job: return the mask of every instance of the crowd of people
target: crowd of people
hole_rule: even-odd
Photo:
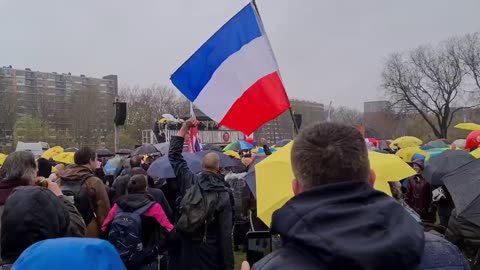
[[[176,178],[156,179],[147,174],[149,163],[141,156],[133,156],[126,160],[111,184],[98,171],[98,157],[92,149],[84,147],[74,153],[75,165],[56,164],[42,158],[36,160],[32,153],[19,151],[10,154],[0,169],[0,241],[1,269],[169,269],[234,270],[234,251],[247,249],[246,234],[250,231],[269,231],[281,239],[280,247],[253,265],[244,262],[241,270],[256,269],[477,269],[480,234],[479,226],[457,216],[452,198],[444,186],[432,193],[432,188],[422,175],[425,165],[423,159],[410,162],[417,174],[403,181],[390,183],[393,198],[373,188],[376,173],[370,169],[367,144],[356,128],[335,123],[318,123],[301,131],[294,141],[291,154],[291,164],[295,178],[292,183],[294,197],[273,214],[271,224],[265,224],[256,217],[256,199],[243,179],[256,158],[248,151],[240,151],[242,166],[221,168],[219,155],[213,151],[203,156],[201,173],[192,172],[182,155],[185,138],[198,121],[188,119],[177,134],[170,139],[168,157]],[[260,140],[266,155],[272,154],[265,140]]]

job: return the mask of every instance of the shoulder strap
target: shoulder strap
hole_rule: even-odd
[[[142,215],[143,214],[147,211],[153,206],[155,202],[152,201],[146,204],[146,205],[139,208],[132,213],[135,213],[139,215]]]

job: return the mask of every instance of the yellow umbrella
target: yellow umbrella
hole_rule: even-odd
[[[293,141],[271,155],[255,166],[258,216],[265,224],[270,224],[273,212],[278,209],[293,196],[292,185],[292,181],[294,177],[291,166],[290,155],[293,143]],[[397,156],[389,154],[383,154],[375,152],[369,152],[369,157],[372,169],[376,172],[377,178],[375,182],[374,188],[384,192],[391,196],[391,192],[387,181],[398,181],[408,177],[414,175],[415,171]]]
[[[240,159],[240,156],[238,152],[232,150],[228,150],[224,152],[225,155],[230,156],[235,158]]]
[[[73,152],[63,152],[53,157],[53,160],[60,163],[69,164],[75,164],[74,157],[75,153]]]
[[[416,137],[412,136],[402,136],[404,137],[400,137],[392,141],[390,145],[390,148],[395,149],[399,148],[397,147],[404,148],[415,146],[418,146],[423,144],[423,141]]]
[[[47,159],[47,160],[59,154],[64,152],[64,150],[63,148],[59,146],[55,146],[45,151],[41,156],[43,158]]]
[[[254,148],[251,150],[251,153],[255,154],[263,147],[258,146]]]
[[[6,159],[8,155],[0,153],[0,166],[2,166]]]
[[[425,158],[427,161],[430,157],[430,154],[427,152],[421,149],[417,146],[415,147],[411,147],[403,148],[397,151],[396,154],[399,157],[404,161],[407,162],[411,162],[414,155],[416,154],[420,154],[426,157]]]
[[[480,158],[480,148],[479,148],[475,150],[469,153],[471,154],[471,155],[478,159]]]
[[[169,121],[165,118],[161,118],[158,122],[161,124],[169,123],[167,122]]]
[[[475,123],[460,123],[456,125],[455,124],[455,128],[461,129],[465,130],[474,131],[480,130],[480,125]]]

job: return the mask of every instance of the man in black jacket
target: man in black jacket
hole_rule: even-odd
[[[218,154],[213,153],[207,154],[202,161],[203,170],[200,175],[196,175],[190,171],[186,162],[181,155],[184,142],[184,138],[191,128],[198,125],[198,120],[188,120],[184,124],[176,136],[173,136],[170,142],[169,159],[176,175],[181,196],[197,181],[203,188],[212,191],[223,190],[218,192],[218,204],[214,214],[212,223],[208,226],[205,234],[205,227],[198,229],[198,237],[180,235],[181,241],[181,256],[172,259],[169,265],[176,265],[170,269],[214,270],[232,270],[234,266],[233,252],[232,247],[232,232],[233,228],[232,219],[233,210],[230,195],[227,191],[225,182],[220,173]]]
[[[271,233],[281,235],[283,246],[253,265],[253,270],[271,270],[300,269],[304,270],[323,269],[376,270],[385,269],[392,270],[415,269],[453,269],[460,270],[469,269],[457,248],[443,239],[428,233],[424,234],[422,226],[412,218],[402,206],[384,193],[374,190],[369,183],[373,183],[375,174],[370,171],[368,154],[365,142],[361,134],[353,127],[332,123],[320,123],[305,129],[295,139],[291,154],[291,161],[295,179],[291,185],[295,196],[272,215]],[[250,269],[246,264],[242,269]]]

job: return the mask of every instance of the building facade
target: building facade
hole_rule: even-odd
[[[112,103],[118,95],[118,80],[116,75],[109,75],[102,78],[93,78],[82,75],[78,76],[63,73],[31,71],[30,69],[15,69],[11,67],[0,68],[0,104],[5,105],[0,111],[0,146],[13,146],[15,124],[22,116],[29,115],[41,120],[48,130],[48,137],[44,139],[53,145],[72,146],[81,146],[86,145],[94,147],[103,146],[108,143],[108,135],[113,132],[113,122],[114,112]],[[21,136],[15,140],[22,140]]]
[[[255,139],[265,138],[266,139],[273,144],[283,139],[290,139],[294,137],[294,127],[292,118],[290,112],[287,111],[275,119],[265,124],[255,132]],[[324,106],[322,103],[300,100],[290,100],[292,110],[295,115],[301,115],[301,122],[300,129],[308,126],[316,122],[323,121],[325,120],[325,115]]]

